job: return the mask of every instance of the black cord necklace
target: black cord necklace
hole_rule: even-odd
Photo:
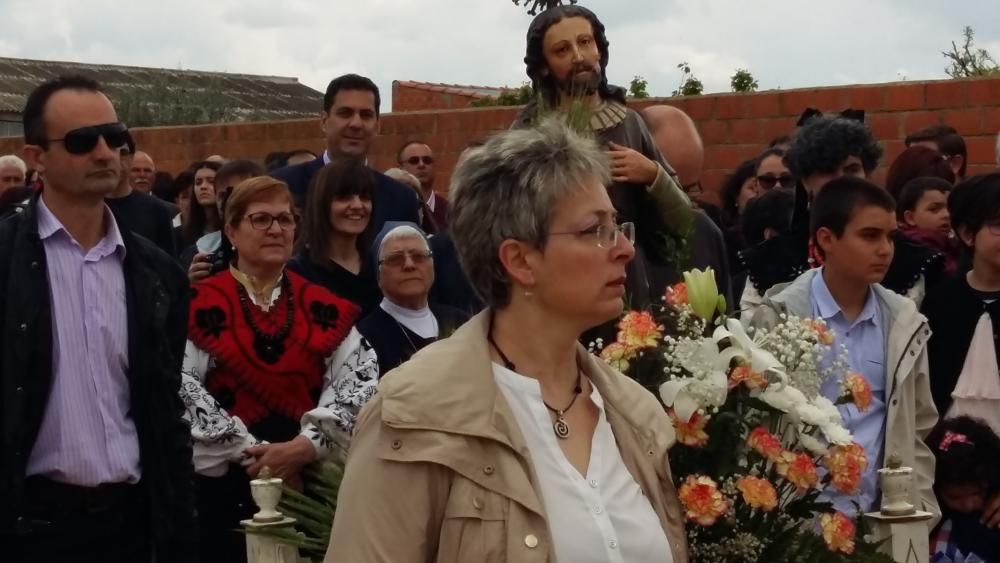
[[[259,327],[253,317],[250,307],[250,299],[246,290],[241,283],[236,284],[242,312],[254,335],[253,346],[259,357],[268,364],[275,364],[285,352],[284,342],[290,333],[294,315],[292,289],[286,275],[281,282],[282,296],[285,300],[286,310],[286,320],[282,327],[273,334],[264,333]]]
[[[573,397],[569,404],[563,409],[556,409],[543,400],[544,406],[550,411],[555,414],[555,420],[553,424],[553,430],[557,438],[564,440],[568,438],[571,434],[569,425],[565,418],[565,413],[569,411],[574,405],[577,399],[582,392],[582,370],[578,367],[578,379],[574,391]],[[506,355],[493,338],[492,329],[492,318],[487,336],[488,341],[493,347],[501,358],[506,369],[516,372],[516,366]]]

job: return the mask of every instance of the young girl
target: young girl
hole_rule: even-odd
[[[927,437],[927,444],[935,454],[936,464],[934,489],[942,509],[942,520],[931,536],[932,561],[973,561],[1000,562],[1000,530],[981,523],[990,516],[984,513],[1000,492],[1000,439],[987,425],[976,419],[964,416],[941,421]]]

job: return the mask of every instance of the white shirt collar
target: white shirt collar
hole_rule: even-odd
[[[391,302],[388,298],[383,298],[380,307],[401,325],[409,329],[422,338],[437,338],[439,335],[439,328],[437,320],[428,306],[418,310],[408,309]]]

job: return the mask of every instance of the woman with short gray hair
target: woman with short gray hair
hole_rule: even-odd
[[[586,352],[577,340],[585,330],[617,317],[622,312],[627,265],[634,255],[632,224],[620,224],[605,188],[610,176],[606,156],[593,140],[574,133],[556,117],[529,129],[503,132],[464,154],[452,178],[451,231],[464,268],[488,307],[449,338],[430,345],[382,380],[378,394],[359,419],[339,497],[327,560],[403,562],[458,561],[687,562],[682,516],[670,475],[666,453],[673,429],[661,403],[637,384]]]

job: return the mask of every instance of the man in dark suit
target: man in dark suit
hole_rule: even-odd
[[[271,172],[271,176],[288,183],[299,209],[304,207],[308,190],[316,173],[333,158],[349,157],[366,159],[372,141],[378,130],[379,122],[380,95],[377,87],[370,79],[354,74],[348,74],[331,80],[324,97],[324,107],[321,113],[321,126],[326,138],[326,149],[322,157],[302,164],[287,166]],[[412,190],[377,171],[371,170],[376,179],[376,189],[373,201],[372,232],[379,232],[386,221],[396,221],[419,222],[418,210],[420,203]]]
[[[179,394],[188,307],[188,286],[184,274],[172,258],[142,236],[120,227],[105,200],[115,189],[122,173],[120,152],[132,139],[97,82],[77,75],[49,80],[30,93],[23,113],[26,161],[46,179],[23,212],[0,223],[0,517],[0,539],[5,561],[59,562],[78,561],[187,563],[196,560],[197,535],[190,433]]]
[[[420,189],[426,207],[430,212],[434,225],[439,233],[446,230],[448,225],[448,202],[445,198],[434,191],[435,169],[435,158],[432,150],[427,144],[420,141],[410,141],[401,148],[397,156],[398,163],[402,169],[412,174],[420,181]]]

